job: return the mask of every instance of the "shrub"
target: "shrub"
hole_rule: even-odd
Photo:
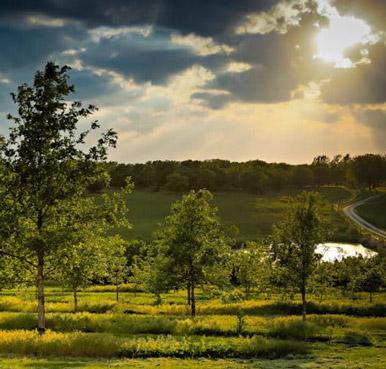
[[[354,331],[355,330],[346,332],[341,341],[341,342],[351,346],[372,346],[372,342],[370,337],[366,334],[362,332]]]
[[[286,339],[291,339],[302,340],[314,337],[320,330],[316,325],[310,322],[304,322],[300,320],[277,319],[272,321],[272,325],[269,328],[267,334],[272,337]]]

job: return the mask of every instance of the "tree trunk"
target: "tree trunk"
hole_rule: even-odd
[[[73,313],[77,313],[78,309],[78,300],[77,291],[78,290],[74,289],[73,294]]]
[[[190,307],[191,303],[191,286],[189,282],[187,285],[187,303]]]
[[[43,335],[45,332],[45,305],[44,282],[44,254],[40,251],[38,254],[37,278],[37,283],[38,305],[38,328],[37,328],[39,335]]]
[[[369,302],[372,303],[373,301],[373,296],[371,290],[369,293]]]
[[[194,317],[195,317],[196,313],[196,309],[195,294],[195,290],[194,283],[192,283],[191,286],[191,316]]]
[[[250,283],[246,282],[245,289],[245,296],[248,300],[250,293],[250,289],[249,284]]]
[[[116,282],[116,302],[119,302],[119,284],[117,279]]]
[[[303,283],[301,287],[302,306],[302,318],[305,323],[306,320],[306,288],[305,283]]]

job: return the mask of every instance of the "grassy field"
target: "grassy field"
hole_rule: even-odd
[[[311,295],[309,308],[310,312],[306,326],[301,322],[299,296],[290,302],[279,295],[256,295],[252,300],[229,303],[202,290],[198,293],[198,316],[194,319],[189,316],[183,291],[162,295],[162,305],[156,305],[151,294],[140,292],[130,292],[134,286],[127,285],[122,288],[120,303],[115,302],[114,286],[94,286],[80,294],[80,312],[76,314],[71,313],[71,293],[52,287],[47,289],[47,323],[48,331],[45,336],[39,337],[34,329],[36,325],[36,307],[34,289],[5,290],[0,298],[0,368],[46,368],[85,368],[90,369],[111,368],[237,368],[384,368],[386,364],[386,293],[378,293],[371,305],[365,294],[358,294],[355,301],[345,296],[331,296],[320,302]],[[243,314],[240,322],[241,310]]]
[[[356,208],[357,213],[364,219],[373,224],[379,228],[386,230],[386,194],[381,197],[375,199],[363,205]]]
[[[214,204],[218,207],[220,216],[224,224],[228,226],[234,225],[239,228],[238,240],[254,240],[266,237],[271,231],[272,225],[282,219],[288,207],[288,196],[296,195],[300,190],[288,190],[281,192],[270,193],[262,195],[234,192],[222,192],[214,194]],[[180,195],[163,192],[152,192],[136,190],[127,198],[131,214],[130,220],[134,227],[126,237],[139,237],[147,240],[151,239],[152,235],[169,211],[171,203],[179,199]],[[333,208],[333,204],[340,203],[348,200],[352,194],[347,190],[340,187],[324,187],[318,190],[326,201],[324,212],[327,217],[331,240],[338,241],[357,241],[358,236],[354,228],[349,226],[346,220]]]

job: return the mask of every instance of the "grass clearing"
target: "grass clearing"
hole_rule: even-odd
[[[356,208],[355,212],[356,211],[362,218],[381,229],[386,230],[386,195],[383,196],[370,201]]]
[[[220,192],[214,193],[214,203],[219,209],[219,214],[225,226],[236,225],[240,231],[238,239],[243,240],[261,239],[267,236],[271,231],[272,225],[282,219],[288,206],[288,197],[298,194],[301,190],[286,190],[278,192],[273,192],[262,195],[238,192]],[[180,194],[135,190],[127,199],[131,215],[130,220],[134,226],[132,230],[123,235],[127,237],[138,237],[147,240],[151,239],[153,233],[157,228],[159,223],[168,215],[171,203],[180,198]],[[324,210],[327,216],[332,239],[336,241],[355,241],[356,233],[333,207],[332,204],[344,202],[351,197],[351,192],[342,187],[322,187],[318,190],[329,203],[325,206]]]

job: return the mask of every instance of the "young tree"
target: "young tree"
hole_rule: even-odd
[[[310,281],[310,285],[314,294],[318,297],[320,302],[322,302],[326,295],[330,292],[332,288],[334,283],[335,271],[334,265],[330,262],[320,262],[316,267],[314,272],[311,276]]]
[[[126,243],[120,236],[116,236],[111,238],[106,242],[105,247],[108,251],[107,260],[107,271],[108,279],[115,285],[115,289],[116,301],[119,302],[119,288],[121,284],[127,280],[129,271],[128,264],[128,260],[126,256]]]
[[[18,105],[18,116],[7,115],[13,123],[9,136],[1,147],[1,159],[5,173],[1,177],[0,198],[6,217],[1,217],[1,254],[13,256],[35,270],[38,295],[38,332],[43,335],[45,328],[45,296],[44,287],[48,264],[56,259],[57,252],[70,245],[67,229],[73,227],[70,214],[78,200],[84,197],[88,186],[106,177],[106,173],[98,163],[105,160],[108,148],[116,146],[117,134],[110,129],[98,139],[97,144],[87,150],[81,149],[89,130],[78,133],[77,126],[79,119],[87,117],[95,111],[96,107],[92,105],[84,107],[80,101],[66,102],[65,98],[74,91],[74,86],[68,83],[67,66],[61,68],[50,61],[43,71],[37,71],[32,87],[26,84],[19,86],[16,94],[12,94],[13,101]],[[96,120],[91,125],[91,130],[96,130],[99,126]]]
[[[306,321],[306,296],[308,281],[315,268],[320,257],[315,251],[318,244],[323,242],[324,238],[324,233],[323,222],[319,214],[320,202],[319,194],[312,192],[303,192],[294,199],[290,210],[285,220],[274,227],[273,233],[270,241],[274,260],[280,267],[285,269],[292,278],[301,292],[302,300],[302,312],[303,320]]]
[[[187,290],[192,316],[196,315],[196,302],[195,291],[198,285],[208,283],[215,280],[218,284],[218,272],[224,275],[224,271],[228,267],[226,261],[230,254],[230,251],[227,240],[221,228],[216,208],[211,205],[212,196],[208,190],[201,190],[190,192],[172,205],[170,214],[165,220],[163,227],[158,233],[156,243],[158,254],[161,258],[156,267],[171,276],[175,279],[176,287],[184,286]],[[223,268],[219,268],[219,264],[223,264]]]
[[[161,293],[165,293],[177,285],[175,276],[168,271],[166,267],[167,263],[164,256],[160,254],[155,255],[149,254],[145,256],[139,256],[134,257],[133,263],[130,268],[131,275],[129,280],[134,283],[136,287],[139,286],[144,290],[155,295],[157,304],[161,302]]]
[[[107,273],[107,260],[103,249],[101,240],[90,235],[90,238],[74,245],[66,252],[65,252],[57,269],[57,274],[56,279],[65,287],[70,288],[73,294],[73,311],[75,314],[78,310],[78,292],[90,285],[92,281],[104,277]]]
[[[375,257],[377,258],[362,259],[363,265],[362,271],[359,277],[360,285],[361,290],[369,293],[369,302],[372,303],[373,301],[373,294],[378,291],[384,285],[385,281],[385,265],[379,257]]]
[[[248,298],[252,289],[255,288],[263,289],[267,286],[269,277],[269,255],[266,248],[262,245],[260,245],[255,242],[248,242],[245,248],[234,251],[233,263],[235,272],[235,275],[240,283],[244,287],[245,295]]]

